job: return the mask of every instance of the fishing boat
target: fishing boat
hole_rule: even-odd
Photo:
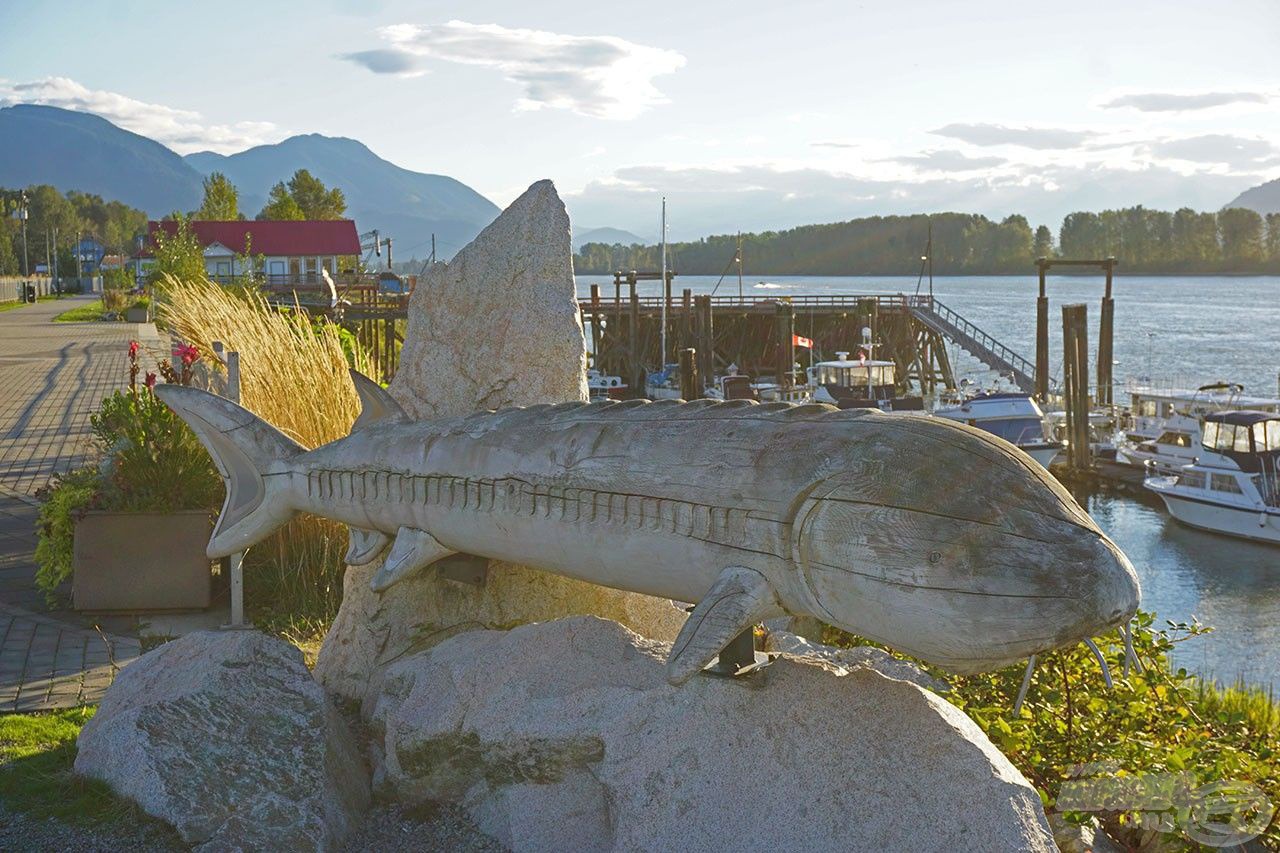
[[[1201,445],[1201,419],[1210,414],[1239,410],[1280,413],[1280,399],[1244,396],[1242,384],[1217,382],[1193,390],[1138,387],[1130,391],[1131,425],[1117,443],[1115,457],[1119,463],[1151,469],[1160,474],[1176,475],[1182,467],[1195,461]]]
[[[1273,412],[1242,410],[1204,415],[1198,458],[1172,475],[1155,473],[1144,480],[1144,486],[1161,498],[1171,515],[1180,522],[1192,527],[1258,541],[1280,544],[1280,416]]]
[[[895,362],[867,358],[864,350],[857,361],[849,359],[850,352],[836,352],[837,360],[817,362],[806,370],[812,401],[831,404],[843,409],[854,408],[876,408],[886,411],[921,411],[924,407],[922,398],[917,396],[897,396],[896,367]]]
[[[587,381],[589,396],[591,400],[602,399],[615,399],[620,400],[625,399],[628,386],[620,376],[603,374],[594,368],[587,370]]]
[[[956,405],[940,407],[932,412],[935,416],[961,421],[998,436],[1017,446],[1046,468],[1063,448],[1063,443],[1046,438],[1043,412],[1032,396],[1021,393],[984,393],[967,398]]]

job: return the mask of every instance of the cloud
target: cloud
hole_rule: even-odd
[[[1167,112],[1201,110],[1232,104],[1266,104],[1272,96],[1263,92],[1237,91],[1233,92],[1172,93],[1131,93],[1117,96],[1101,104],[1104,109],[1131,108],[1144,112]]]
[[[685,64],[685,58],[678,52],[636,44],[614,36],[575,36],[536,30],[509,28],[494,24],[474,24],[456,20],[437,25],[398,24],[381,28],[378,34],[389,44],[386,48],[349,54],[342,57],[378,73],[419,74],[428,59],[497,69],[507,79],[522,86],[522,97],[515,103],[519,110],[563,109],[591,117],[622,120],[635,118],[648,108],[668,102],[652,82],[655,77],[675,72]]]
[[[1240,175],[1201,173],[1192,181],[1181,171],[1158,164],[1129,164],[1127,169],[1103,163],[1029,165],[1008,163],[989,174],[927,175],[906,181],[839,170],[764,163],[743,163],[718,166],[635,165],[619,169],[607,178],[588,183],[580,193],[565,195],[573,218],[639,232],[655,215],[660,197],[665,196],[674,239],[695,239],[711,234],[769,230],[869,216],[948,211],[983,214],[997,220],[1016,212],[1027,216],[1033,224],[1046,223],[1055,229],[1066,213],[1136,205],[1172,210],[1185,205],[1198,209],[1213,209],[1255,183],[1257,179]]]
[[[856,142],[841,140],[820,140],[809,143],[812,147],[842,149],[849,149],[859,147],[860,143]]]
[[[1163,160],[1172,159],[1197,163],[1220,164],[1243,170],[1255,169],[1280,163],[1280,148],[1268,140],[1257,137],[1245,137],[1227,134],[1207,134],[1197,136],[1156,140],[1142,145],[1139,149],[1154,158]]]
[[[954,172],[976,171],[1003,165],[1009,162],[1006,158],[993,156],[973,157],[952,149],[926,150],[918,154],[887,158],[881,162],[893,162],[915,167],[923,171]]]
[[[1092,131],[1055,128],[1018,127],[987,123],[952,123],[931,131],[933,134],[956,139],[978,146],[1011,145],[1040,150],[1067,149],[1077,147],[1100,135]]]
[[[181,154],[201,150],[230,153],[261,144],[277,141],[285,135],[273,122],[243,121],[230,124],[208,124],[200,113],[137,100],[114,92],[90,89],[71,79],[63,77],[47,77],[37,80],[17,83],[0,80],[0,106],[19,104],[39,104],[95,114],[125,129],[160,142]]]
[[[427,71],[422,68],[418,57],[405,51],[393,48],[379,48],[343,54],[339,54],[338,57],[358,64],[375,73],[407,77],[415,77],[424,75]]]

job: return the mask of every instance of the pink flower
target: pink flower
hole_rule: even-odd
[[[135,339],[134,341],[130,341],[128,351],[130,358],[136,358],[139,350],[139,344]]]
[[[145,385],[149,390],[153,390],[157,381],[157,374],[148,371],[145,375]]]
[[[200,356],[199,350],[193,345],[186,344],[178,345],[177,352],[183,365],[188,366],[199,360]]]

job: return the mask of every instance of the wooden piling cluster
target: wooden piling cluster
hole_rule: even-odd
[[[871,328],[875,347],[873,358],[894,361],[899,382],[904,390],[914,380],[931,393],[935,388],[956,386],[943,338],[912,317],[912,300],[929,298],[894,295],[856,296],[800,296],[789,298],[747,298],[695,295],[686,290],[668,306],[668,363],[683,349],[694,349],[697,375],[707,385],[734,365],[738,373],[787,385],[795,381],[793,365],[836,358],[837,351],[848,351],[856,358],[862,343],[862,328]],[[637,393],[643,393],[643,377],[663,366],[660,352],[662,296],[639,296],[625,277],[615,281],[614,300],[599,299],[593,287],[592,296],[579,302],[594,354],[592,366],[605,374],[622,376]],[[794,346],[795,335],[814,340],[814,351]]]
[[[1062,306],[1063,339],[1064,343],[1064,392],[1068,445],[1069,467],[1080,472],[1091,467],[1091,456],[1089,442],[1089,415],[1090,414],[1088,356],[1087,306],[1082,303]]]

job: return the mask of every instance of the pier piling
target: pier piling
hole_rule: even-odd
[[[703,390],[700,382],[697,364],[697,351],[693,348],[684,348],[679,351],[681,397],[686,400],[694,400],[703,397]]]
[[[1088,387],[1087,306],[1083,304],[1071,304],[1062,307],[1064,352],[1064,390],[1068,443],[1068,457],[1070,469],[1082,471],[1092,468],[1088,434],[1089,400]]]

